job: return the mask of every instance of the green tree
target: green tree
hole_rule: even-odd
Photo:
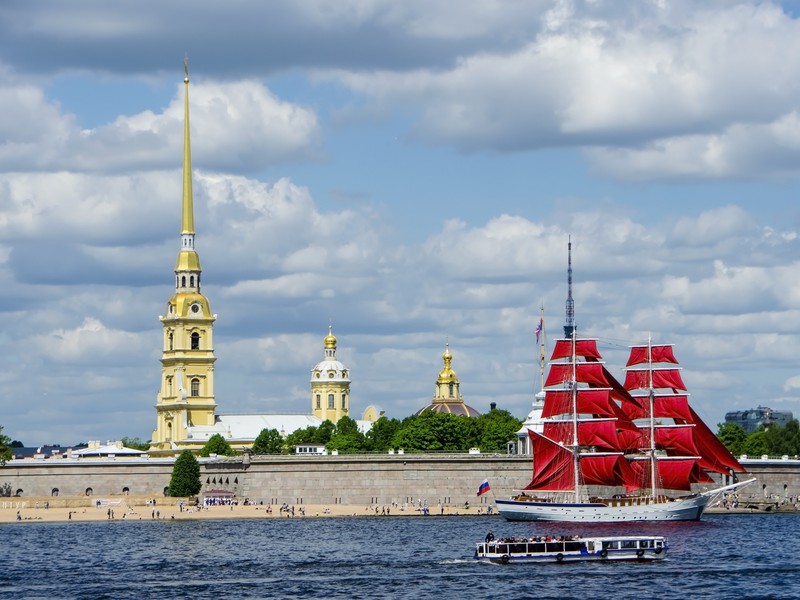
[[[4,427],[0,426],[0,466],[3,466],[9,460],[13,459],[13,453],[10,447],[11,442],[10,438],[3,434],[2,433],[3,428]]]
[[[199,452],[200,456],[207,457],[213,454],[221,456],[231,456],[237,454],[231,447],[229,443],[225,440],[221,434],[213,434]]]
[[[331,420],[327,419],[316,429],[312,442],[320,444],[327,444],[333,435],[336,429],[336,425]]]
[[[340,452],[363,452],[367,446],[367,442],[365,436],[359,431],[357,422],[348,416],[343,416],[336,424],[334,432],[327,444],[327,448],[331,450],[336,450]]]
[[[285,445],[288,452],[294,452],[294,446],[312,443],[320,443],[316,441],[318,428],[313,426],[309,426],[303,429],[299,429],[287,435]]]
[[[392,447],[413,451],[435,451],[458,452],[469,450],[470,445],[470,431],[472,426],[470,417],[430,411],[426,411],[419,415],[411,416],[403,420],[391,442]]]
[[[390,449],[393,449],[392,440],[399,429],[401,424],[399,420],[395,419],[390,419],[382,415],[377,421],[375,421],[370,429],[366,434],[367,449],[374,452],[386,452]]]
[[[743,445],[742,453],[751,456],[759,456],[769,454],[769,448],[765,433],[763,429],[748,435]]]
[[[742,426],[735,423],[726,422],[718,425],[718,430],[717,437],[722,443],[734,456],[738,456],[744,454],[743,450],[745,442],[748,437]]]
[[[148,442],[143,441],[138,437],[123,437],[121,441],[125,447],[138,450],[145,451],[149,450],[150,444],[149,440]]]
[[[508,441],[516,441],[516,434],[522,426],[522,421],[516,418],[507,411],[496,409],[472,419],[472,428],[471,445],[478,447],[484,452],[506,452]]]
[[[200,465],[190,450],[184,450],[175,462],[172,473],[169,485],[169,495],[173,497],[186,497],[196,495],[200,490],[202,486],[200,478]]]
[[[283,451],[284,445],[284,441],[279,432],[275,429],[268,429],[264,428],[259,434],[255,440],[251,451],[255,454],[279,454]]]

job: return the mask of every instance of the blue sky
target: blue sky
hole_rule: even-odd
[[[58,4],[33,0],[0,6],[0,312],[0,396],[3,432],[30,445],[151,435],[160,370],[161,315],[172,292],[172,270],[179,240],[183,56],[189,55],[197,248],[203,264],[204,291],[218,316],[215,333],[218,412],[307,412],[310,406],[309,371],[321,358],[329,320],[339,341],[338,356],[353,372],[352,405],[356,417],[371,404],[400,419],[430,402],[447,338],[466,402],[484,412],[492,402],[524,418],[539,384],[533,330],[543,303],[549,339],[563,326],[567,237],[572,236],[576,319],[581,334],[598,338],[610,370],[621,378],[626,346],[647,340],[675,344],[694,406],[713,428],[730,411],[765,405],[800,414],[800,293],[798,255],[800,220],[800,22],[797,2],[713,1],[409,1],[345,0],[257,3],[76,1]]]

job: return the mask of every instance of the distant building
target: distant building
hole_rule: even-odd
[[[789,411],[779,411],[766,407],[758,406],[757,408],[743,411],[734,411],[726,413],[725,418],[725,423],[733,423],[741,426],[747,434],[757,431],[760,426],[767,428],[773,425],[784,426],[793,419],[793,414]]]
[[[435,393],[432,402],[418,411],[416,415],[429,411],[476,417],[481,415],[478,411],[464,403],[460,390],[460,385],[457,375],[451,366],[452,360],[452,355],[449,350],[449,344],[446,344],[446,349],[442,356],[444,364],[444,368],[439,374],[436,385]]]

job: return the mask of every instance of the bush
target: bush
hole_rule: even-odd
[[[169,495],[175,497],[186,497],[196,495],[200,490],[202,486],[200,479],[200,465],[190,450],[184,450],[174,464],[173,470],[169,485]]]

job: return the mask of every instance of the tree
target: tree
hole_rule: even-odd
[[[328,449],[344,452],[361,452],[365,450],[367,445],[366,438],[359,430],[356,421],[347,416],[342,416],[336,424],[334,432],[327,445]]]
[[[392,440],[399,429],[401,424],[399,420],[395,419],[390,419],[382,415],[377,421],[375,421],[370,429],[366,434],[367,449],[374,452],[386,452],[390,449],[393,449]]]
[[[200,479],[200,465],[190,450],[184,450],[175,462],[169,485],[169,495],[173,497],[186,497],[196,495],[200,490],[202,486]]]
[[[150,442],[143,441],[138,437],[124,437],[120,440],[125,447],[138,450],[145,451],[149,450]]]
[[[10,448],[11,440],[6,435],[2,434],[2,428],[4,427],[0,426],[0,466],[3,466],[9,460],[13,459],[13,453]]]
[[[214,434],[207,442],[199,452],[200,456],[207,457],[213,454],[221,456],[231,456],[237,454],[231,447],[229,443],[225,440],[221,434]]]
[[[748,437],[742,426],[735,423],[728,422],[718,425],[718,430],[717,437],[722,443],[734,456],[738,456],[744,453],[743,449],[745,442]]]
[[[280,454],[284,447],[284,441],[279,432],[275,429],[268,429],[264,428],[259,434],[253,444],[252,451],[255,454]]]
[[[516,434],[522,426],[522,421],[516,418],[507,411],[496,409],[473,419],[472,426],[473,435],[471,439],[472,446],[478,447],[484,452],[507,452],[507,442],[516,440]]]
[[[769,448],[764,430],[760,430],[748,435],[743,445],[742,453],[751,456],[760,456],[769,454]]]

